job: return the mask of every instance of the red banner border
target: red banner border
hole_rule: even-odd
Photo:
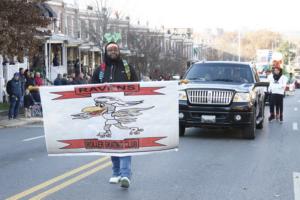
[[[73,91],[52,92],[50,93],[52,94],[61,95],[51,100],[75,99],[78,98],[87,98],[92,96],[92,94],[97,93],[108,93],[123,92],[125,96],[130,96],[149,95],[163,95],[165,94],[155,91],[166,87],[140,87],[139,85],[131,91],[124,89],[126,90],[109,89],[111,88],[115,88],[111,86],[121,86],[121,84],[116,85],[112,84],[113,85],[104,85],[102,86],[107,86],[107,89],[102,91],[95,91],[97,90],[87,92],[79,93],[80,88],[83,89],[90,89],[93,87],[91,86],[85,87],[75,87]],[[129,84],[124,84],[124,86],[130,86],[135,87],[138,85],[136,84],[131,85]],[[94,87],[96,88],[97,86],[92,86]]]
[[[95,139],[80,139],[62,140],[58,140],[58,142],[64,143],[69,145],[59,148],[62,149],[82,149],[80,148],[89,149],[95,149],[112,150],[133,149],[137,149],[149,147],[153,147],[166,146],[166,145],[159,143],[158,142],[158,141],[168,137],[149,137],[147,138],[129,138],[122,140],[100,140],[93,138]]]

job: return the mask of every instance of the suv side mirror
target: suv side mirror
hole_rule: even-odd
[[[255,87],[269,87],[269,84],[271,83],[267,82],[256,82],[254,86]]]

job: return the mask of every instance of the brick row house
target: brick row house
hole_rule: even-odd
[[[58,73],[70,73],[74,72],[74,66],[77,59],[83,73],[90,75],[95,67],[99,66],[101,61],[102,53],[101,49],[103,45],[102,38],[116,37],[121,48],[121,52],[131,64],[138,69],[140,75],[154,76],[161,73],[166,74],[173,74],[182,72],[186,65],[186,61],[191,60],[193,56],[193,50],[192,29],[181,29],[155,30],[146,26],[130,24],[130,17],[122,19],[117,16],[110,16],[110,18],[106,18],[105,8],[100,11],[90,6],[83,10],[79,9],[77,6],[66,4],[61,0],[50,0],[45,6],[50,15],[53,19],[48,28],[52,34],[50,37],[46,38],[43,50],[44,54],[43,59],[45,67],[45,74],[46,78],[52,81],[55,79]]]

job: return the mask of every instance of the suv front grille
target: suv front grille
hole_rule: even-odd
[[[234,91],[215,90],[194,89],[189,89],[191,90],[187,90],[187,92],[188,98],[191,104],[207,104],[222,105],[226,105],[230,104],[231,101],[234,93],[232,92]]]

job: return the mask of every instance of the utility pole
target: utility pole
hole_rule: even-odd
[[[241,33],[239,28],[238,37],[238,60],[240,63],[241,59]]]

